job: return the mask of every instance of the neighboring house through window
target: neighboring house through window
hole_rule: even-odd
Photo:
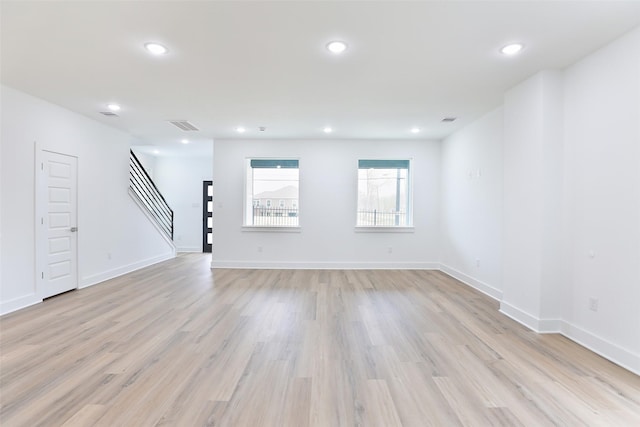
[[[247,159],[247,172],[245,199],[245,213],[244,226],[272,227],[297,227],[299,223],[298,207],[299,189],[299,161],[295,159]],[[277,201],[277,206],[271,201]]]

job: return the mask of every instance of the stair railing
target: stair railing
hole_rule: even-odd
[[[132,150],[130,150],[130,188],[133,192],[146,208],[151,217],[155,220],[160,229],[173,241],[174,225],[173,227],[174,214],[172,210],[145,169]]]

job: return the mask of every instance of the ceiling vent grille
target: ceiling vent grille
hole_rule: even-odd
[[[446,117],[442,119],[442,122],[452,122],[456,120],[456,117]]]
[[[101,112],[99,113],[105,116],[112,117],[120,117],[115,113],[110,111],[106,111],[105,112]]]
[[[184,131],[198,131],[199,129],[189,122],[185,120],[172,120],[168,121],[175,126]]]

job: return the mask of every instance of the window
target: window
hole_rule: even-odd
[[[299,197],[299,161],[291,159],[247,159],[247,169],[245,203],[245,216],[244,225],[248,226],[269,227],[295,227],[299,226],[297,201]]]
[[[359,160],[358,169],[358,191],[357,218],[356,227],[406,227],[411,226],[410,193],[409,170],[410,160]]]

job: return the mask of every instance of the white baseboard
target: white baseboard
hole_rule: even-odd
[[[562,320],[558,319],[541,319],[526,312],[504,301],[500,301],[500,312],[537,333],[545,334],[546,333],[560,333]]]
[[[461,282],[479,291],[497,301],[501,301],[503,292],[486,283],[476,279],[461,272],[453,268],[441,263],[439,269],[443,272]]]
[[[24,296],[0,303],[0,315],[4,315],[35,304],[42,302],[42,298],[37,298],[36,293]]]
[[[568,322],[562,320],[561,325],[561,333],[566,337],[610,361],[640,376],[640,355],[628,349],[624,348]]]
[[[640,376],[640,355],[628,349],[624,348],[564,320],[558,319],[540,319],[513,306],[501,300],[500,308],[500,312],[537,333],[558,333],[614,363]]]
[[[211,263],[211,268],[248,269],[308,269],[331,270],[432,270],[439,269],[439,263],[419,262],[299,262],[263,261],[239,261],[213,260]]]
[[[500,301],[500,307],[499,311],[503,314],[519,323],[536,332],[539,332],[539,319],[520,309],[504,301]]]
[[[114,278],[137,270],[157,263],[171,259],[175,257],[175,253],[168,253],[143,260],[103,272],[82,278],[77,289],[85,288]]]

